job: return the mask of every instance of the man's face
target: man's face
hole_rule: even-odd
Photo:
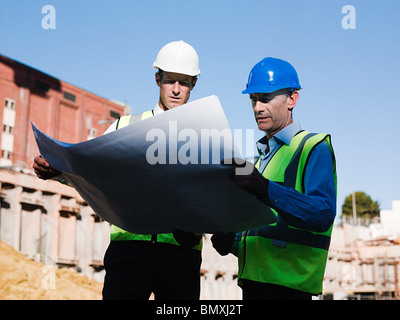
[[[256,93],[250,94],[250,98],[255,117],[259,130],[266,132],[267,136],[271,137],[276,133],[288,125],[293,122],[291,115],[292,114],[292,110],[297,102],[298,98],[298,92],[294,91],[291,96],[287,96],[283,91],[279,90],[271,93]]]
[[[190,92],[196,84],[197,78],[193,78],[192,76],[176,73],[167,72],[163,72],[161,76],[156,72],[156,80],[157,84],[160,88],[160,99],[159,104],[165,111],[172,108],[185,104],[189,100]]]

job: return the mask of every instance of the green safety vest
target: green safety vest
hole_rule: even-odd
[[[279,220],[275,223],[255,230],[243,232],[239,245],[238,259],[239,263],[238,282],[240,286],[244,279],[260,282],[279,285],[314,294],[320,294],[322,290],[322,285],[328,254],[333,223],[327,232],[312,232],[288,225],[279,215],[277,211],[271,208]],[[267,165],[262,174],[266,178],[272,181],[277,182],[304,194],[304,172],[309,157],[315,146],[324,141],[328,143],[332,154],[335,184],[336,188],[336,170],[335,159],[331,143],[330,135],[310,133],[302,130],[292,138],[290,145],[283,144],[274,155]],[[261,159],[258,159],[255,165],[258,170]]]
[[[112,224],[110,237],[112,241],[125,240],[130,240],[145,241],[166,243],[180,246],[175,239],[172,233],[156,234],[149,234],[147,235],[130,233]],[[117,129],[120,129],[129,125],[153,116],[153,111],[147,111],[142,113],[138,114],[123,116],[119,118],[117,125]],[[193,249],[201,251],[202,249],[202,238],[200,243],[192,248]]]

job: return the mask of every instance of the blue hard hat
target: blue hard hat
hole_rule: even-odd
[[[246,89],[242,91],[243,94],[260,93],[270,93],[284,88],[301,89],[297,73],[293,66],[289,63],[283,60],[270,57],[266,57],[255,65],[250,72]]]

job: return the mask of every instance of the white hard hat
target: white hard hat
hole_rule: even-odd
[[[194,48],[190,45],[181,40],[168,43],[160,50],[153,65],[153,68],[157,68],[167,72],[171,72],[184,74],[192,76],[200,75],[199,63],[199,59],[197,54]]]

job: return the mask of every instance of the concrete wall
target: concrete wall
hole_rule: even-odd
[[[231,254],[224,256],[220,256],[214,249],[210,240],[211,236],[212,235],[206,234],[203,239],[203,250],[202,254],[203,260],[201,268],[201,299],[206,300],[222,299],[223,300],[238,300],[242,299],[242,293],[237,284],[237,278],[238,266],[237,257]]]
[[[35,261],[41,261],[47,265],[75,268],[84,274],[102,281],[104,276],[103,265],[103,257],[109,241],[110,225],[97,216],[89,206],[85,203],[74,189],[54,181],[41,181],[32,173],[27,173],[4,169],[0,169],[0,179],[1,183],[0,196],[1,201],[0,218],[0,238],[5,242]]]
[[[328,261],[324,279],[324,295],[330,294],[336,299],[346,299],[350,297],[360,299],[400,299],[400,271],[399,267],[400,257],[400,224],[396,223],[397,217],[391,220],[388,216],[384,223],[374,223],[367,226],[362,226],[346,224],[335,226],[333,230],[331,245],[328,256]],[[392,207],[396,211],[396,205]],[[392,203],[396,204],[399,202],[395,201]],[[388,223],[389,219],[392,223]]]

